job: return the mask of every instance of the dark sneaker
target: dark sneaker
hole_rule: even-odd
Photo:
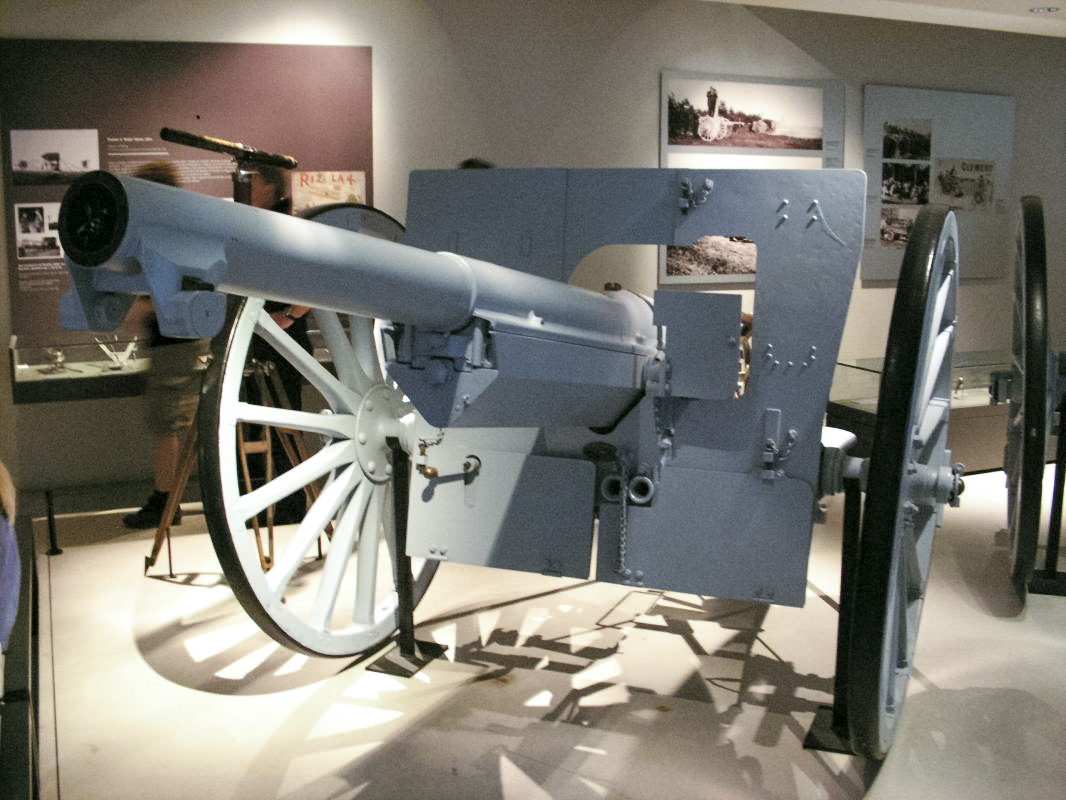
[[[122,522],[125,527],[138,530],[156,528],[160,525],[168,497],[168,493],[154,491],[142,508],[135,512],[124,516]],[[171,521],[172,526],[181,523],[181,509],[178,505]]]

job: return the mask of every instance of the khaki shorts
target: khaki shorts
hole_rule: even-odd
[[[147,426],[152,435],[163,436],[179,434],[191,426],[195,418],[203,372],[200,356],[205,350],[206,342],[199,340],[193,340],[187,343],[170,344],[152,348],[146,386],[147,414]]]

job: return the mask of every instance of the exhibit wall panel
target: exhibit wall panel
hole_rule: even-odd
[[[264,152],[292,155],[299,164],[291,173],[293,203],[331,186],[342,194],[329,199],[372,203],[371,48],[219,43],[4,39],[0,53],[0,100],[4,185],[3,214],[8,220],[7,260],[9,357],[18,376],[48,373],[34,395],[39,407],[12,409],[19,446],[15,465],[23,488],[50,488],[90,481],[132,479],[147,473],[143,405],[127,399],[128,390],[116,391],[100,414],[89,414],[77,395],[100,396],[98,375],[110,362],[73,363],[64,353],[96,340],[104,350],[113,332],[65,331],[58,318],[59,299],[69,286],[56,228],[62,194],[73,179],[97,168],[127,176],[148,162],[165,161],[174,165],[183,188],[220,197],[233,197],[235,162],[230,155],[174,141],[163,134],[165,128],[237,142]],[[22,363],[37,350],[56,354],[57,364]],[[52,429],[64,431],[59,443],[47,441]],[[311,123],[321,135],[305,136]]]
[[[663,70],[796,79],[838,79],[845,84],[845,167],[863,168],[863,91],[868,83],[958,92],[992,93],[1015,98],[1014,192],[1043,193],[1049,215],[1052,304],[1059,308],[1066,302],[1064,254],[1066,90],[1066,50],[1059,39],[686,0],[569,0],[530,0],[522,4],[475,0],[309,0],[300,4],[270,0],[182,3],[180,13],[161,0],[131,4],[110,0],[71,4],[42,4],[28,0],[7,0],[0,22],[0,36],[15,37],[247,42],[370,46],[373,51],[374,199],[378,206],[402,221],[406,216],[406,177],[412,169],[453,167],[464,157],[479,156],[506,167],[653,167],[659,163],[659,77]],[[1009,284],[1005,279],[965,280],[960,296],[959,350],[986,350],[1005,343],[1009,336]],[[895,283],[856,281],[841,357],[856,358],[883,354]],[[581,283],[596,288],[611,280],[648,294],[656,288],[657,264],[654,256],[612,254],[578,270]],[[1061,348],[1065,334],[1053,324],[1052,335]],[[92,10],[74,15],[72,7]]]
[[[845,164],[863,168],[863,96],[865,86],[878,85],[1008,98],[1014,108],[1010,186],[995,198],[1007,205],[1007,224],[996,222],[1009,261],[999,278],[975,280],[967,278],[967,251],[960,251],[959,327],[956,351],[1010,351],[1012,242],[1013,213],[1021,196],[1031,194],[1043,197],[1047,224],[1049,308],[1066,308],[1066,80],[1066,49],[1061,38],[998,32],[754,7],[751,13],[770,29],[817,59],[845,82],[849,90]],[[857,285],[842,345],[842,358],[869,358],[883,353],[895,283],[870,281]],[[1066,316],[1049,320],[1054,349],[1066,349]],[[990,130],[1002,122],[991,118],[985,124]]]
[[[164,128],[193,134],[179,141],[207,136],[294,158],[290,195],[296,205],[319,188],[342,182],[341,192],[328,200],[372,203],[371,48],[249,44],[7,39],[0,54],[0,98],[5,207],[14,227],[8,246],[12,333],[19,337],[19,347],[62,346],[79,339],[60,326],[57,299],[69,286],[58,238],[58,209],[67,185],[79,176],[99,168],[118,175],[132,175],[146,163],[166,162],[174,166],[180,185],[187,190],[232,199],[236,164],[230,155],[174,141],[161,133]],[[307,136],[308,125],[314,125],[318,136]],[[47,87],[48,102],[41,102],[42,87]]]

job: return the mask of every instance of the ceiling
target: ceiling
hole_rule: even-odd
[[[762,6],[928,23],[992,30],[1061,37],[1066,37],[1066,0],[916,0],[912,2],[905,0],[714,0],[752,6]],[[1060,10],[1054,13],[1033,13],[1028,9],[1045,4],[1051,6],[1059,5]]]

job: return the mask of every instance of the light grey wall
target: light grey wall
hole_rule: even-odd
[[[847,166],[862,167],[861,136],[862,90],[867,83],[1010,96],[1015,100],[1012,205],[1021,195],[1032,194],[1043,197],[1048,235],[1048,268],[1050,328],[1056,350],[1066,346],[1066,204],[1066,39],[854,18],[761,8],[752,10],[753,15],[843,79],[849,90],[847,145]],[[1009,263],[1003,280],[963,281],[959,312],[959,341],[956,347],[965,350],[1010,348],[1011,283]],[[887,329],[892,289],[861,288],[851,310],[845,334],[846,350],[858,353],[876,353],[881,345],[880,331]],[[965,279],[966,251],[961,252],[961,274]]]
[[[1058,39],[683,0],[346,0],[193,0],[176,7],[171,0],[85,0],[49,5],[30,0],[5,0],[0,30],[2,37],[308,43],[372,46],[376,202],[385,212],[405,218],[407,172],[415,168],[453,167],[460,159],[477,154],[504,166],[645,167],[659,164],[659,74],[664,69],[774,77],[841,78],[846,84],[846,167],[862,168],[862,87],[867,83],[1010,95],[1016,98],[1015,193],[1042,193],[1049,210],[1051,309],[1066,307],[1063,254],[1066,200],[1066,41]],[[68,436],[92,437],[93,420],[75,406],[29,412],[11,407],[7,368],[0,379],[0,454],[25,484],[40,482],[51,468],[35,450],[26,430],[48,422],[65,428]],[[966,281],[960,301],[960,349],[987,349],[1009,345],[1010,284],[1007,280]],[[857,283],[841,352],[845,358],[883,353],[894,289]],[[595,259],[578,271],[580,282],[596,287],[611,279],[646,293],[655,289],[655,262],[641,252]],[[143,469],[132,457],[127,463],[72,464],[61,477],[89,473],[104,481]],[[8,309],[7,278],[0,282],[0,309]],[[7,342],[9,314],[0,314],[0,337]],[[1065,335],[1053,317],[1051,330],[1060,346]]]

